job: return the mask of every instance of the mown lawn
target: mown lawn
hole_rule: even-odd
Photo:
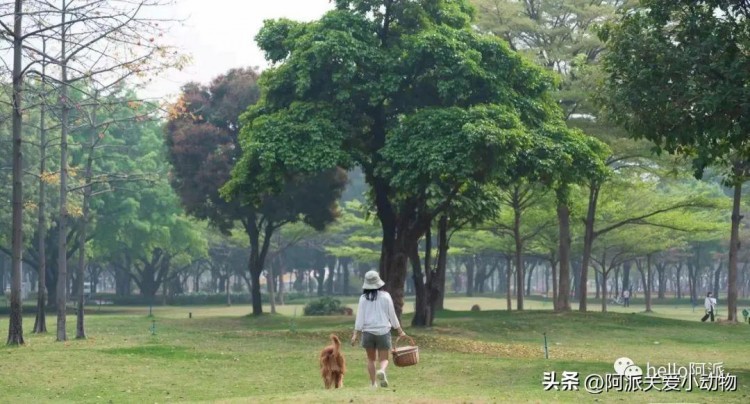
[[[700,323],[691,307],[655,307],[656,314],[640,314],[641,308],[615,308],[615,312],[604,314],[594,312],[557,314],[544,310],[544,302],[528,302],[532,309],[523,313],[492,310],[504,307],[505,301],[487,298],[452,298],[446,306],[458,310],[441,312],[432,330],[407,329],[420,346],[420,365],[406,368],[389,367],[390,388],[373,391],[368,389],[363,350],[345,345],[344,350],[349,368],[343,390],[324,391],[318,372],[317,356],[332,331],[348,341],[354,319],[350,317],[301,317],[301,306],[283,306],[278,309],[283,314],[247,317],[247,306],[219,307],[155,307],[156,335],[151,334],[152,319],[147,317],[147,308],[106,307],[87,315],[88,340],[54,343],[54,318],[49,318],[50,335],[39,336],[28,333],[34,318],[25,318],[27,346],[19,348],[0,348],[0,402],[115,402],[152,403],[198,401],[219,402],[548,402],[750,402],[750,324]],[[633,359],[637,365],[675,363],[686,367],[690,362],[724,363],[726,371],[738,377],[736,392],[664,392],[611,392],[594,395],[584,391],[543,391],[542,376],[544,371],[577,371],[580,375],[614,373],[613,362],[623,356]],[[463,312],[475,302],[482,306],[482,312]],[[7,336],[7,316],[0,318],[0,331]],[[550,359],[544,359],[544,333],[548,341]],[[74,316],[69,318],[69,336],[73,336]]]

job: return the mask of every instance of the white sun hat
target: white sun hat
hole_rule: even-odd
[[[367,290],[380,289],[384,284],[377,271],[371,270],[366,273],[364,277],[363,289]]]

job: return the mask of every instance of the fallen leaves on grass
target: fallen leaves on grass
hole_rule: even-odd
[[[523,358],[538,358],[543,355],[543,351],[537,348],[519,344],[506,344],[443,336],[420,335],[415,337],[416,344],[422,349],[434,350],[446,352],[455,352],[477,354],[494,355],[502,357]]]
[[[490,355],[498,357],[531,359],[536,358],[544,358],[544,350],[542,345],[537,346],[521,344],[510,344],[478,340],[470,337],[458,337],[450,335],[443,335],[443,330],[433,330],[439,333],[438,335],[416,334],[410,334],[421,351],[456,352],[460,353]],[[223,337],[238,338],[268,338],[292,340],[318,341],[322,344],[327,344],[331,333],[338,335],[342,342],[347,342],[350,331],[334,330],[321,330],[292,332],[284,330],[267,331],[253,330],[240,330],[220,333]],[[595,355],[583,351],[556,346],[550,346],[549,351],[549,359],[593,359]]]

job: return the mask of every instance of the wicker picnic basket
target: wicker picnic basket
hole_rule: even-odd
[[[404,337],[400,336],[397,339],[392,350],[393,361],[395,365],[399,367],[403,367],[415,365],[419,362],[419,350],[414,341],[410,336],[406,336],[410,341],[411,345],[408,346],[398,347],[398,342]]]

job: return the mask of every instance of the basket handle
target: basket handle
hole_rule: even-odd
[[[394,344],[394,349],[397,347],[400,340],[405,337],[409,339],[411,343],[412,347],[416,345],[414,339],[411,337],[407,335],[402,335],[404,336],[399,336]]]

